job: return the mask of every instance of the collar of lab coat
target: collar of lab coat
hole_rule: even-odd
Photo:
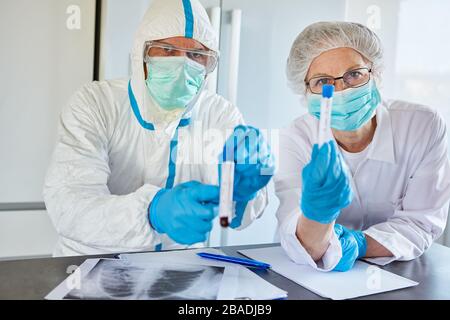
[[[392,126],[391,119],[388,111],[384,103],[380,103],[377,109],[376,114],[377,126],[374,137],[371,144],[371,149],[368,155],[368,159],[387,162],[394,164],[396,163],[394,150],[394,146]]]

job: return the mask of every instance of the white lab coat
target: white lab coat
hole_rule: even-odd
[[[154,0],[136,35],[133,57],[133,72],[131,80],[121,80],[94,82],[83,87],[73,96],[61,114],[58,140],[46,178],[43,194],[49,215],[59,235],[59,240],[54,252],[55,256],[183,248],[188,247],[177,243],[164,234],[160,234],[151,228],[148,219],[148,208],[154,196],[161,188],[193,180],[208,184],[218,184],[217,160],[225,142],[235,126],[244,122],[238,109],[216,94],[203,91],[185,113],[164,112],[151,99],[144,85],[143,52],[145,41],[177,36],[184,36],[188,29],[185,14],[192,12],[193,20],[192,37],[216,51],[217,43],[205,12],[197,0],[186,1],[176,0]],[[267,192],[265,188],[247,205],[240,229],[244,228],[261,215],[267,204]],[[170,153],[175,164],[169,168]],[[132,108],[132,96],[136,102]],[[190,9],[183,8],[188,2]]]
[[[392,252],[394,257],[384,257],[367,259],[374,263],[383,265],[395,260],[411,260],[421,255],[444,230],[448,212],[450,193],[450,167],[447,152],[447,135],[444,121],[436,112],[426,107],[401,101],[381,102],[376,112],[377,128],[365,159],[361,162],[351,180],[354,196],[352,203],[341,211],[336,222],[353,229],[361,230]],[[302,246],[295,234],[298,219],[301,214],[300,207],[302,184],[301,173],[303,168],[310,160],[312,145],[317,142],[318,120],[308,114],[295,120],[290,127],[282,132],[280,139],[280,166],[275,178],[276,193],[280,201],[280,205],[277,214],[281,244],[290,258],[295,262],[301,264],[308,264],[319,270],[328,271],[333,269],[339,261],[342,255],[340,244],[334,232],[327,250],[321,260],[316,263]]]

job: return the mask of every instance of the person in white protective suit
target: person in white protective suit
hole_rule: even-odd
[[[274,179],[276,192],[280,202],[277,214],[281,244],[289,257],[298,264],[306,264],[323,271],[348,271],[358,258],[382,265],[398,260],[405,261],[418,257],[441,235],[446,225],[450,195],[450,169],[447,151],[447,133],[445,123],[436,111],[418,104],[392,100],[382,100],[379,91],[383,58],[380,40],[375,33],[363,25],[347,22],[318,22],[306,28],[293,43],[287,63],[287,77],[292,88],[306,102],[309,113],[298,118],[281,134],[278,172]],[[330,141],[318,147],[318,133],[323,85],[335,85],[331,117]]]
[[[94,82],[83,87],[75,94],[61,113],[59,137],[45,181],[43,194],[50,217],[59,235],[59,240],[54,252],[55,256],[118,252],[164,250],[204,245],[218,212],[219,192],[218,164],[222,161],[236,161],[233,199],[235,206],[230,227],[242,230],[261,215],[267,204],[266,186],[274,169],[274,161],[269,147],[258,129],[245,125],[241,114],[237,108],[218,95],[204,89],[207,78],[217,65],[218,53],[217,37],[199,0],[154,0],[136,33],[132,53],[132,79]]]

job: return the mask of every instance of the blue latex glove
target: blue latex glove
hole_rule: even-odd
[[[353,266],[356,260],[361,258],[366,255],[367,247],[367,242],[365,236],[362,231],[356,230],[351,230],[337,223],[334,227],[335,233],[336,233],[341,244],[342,250],[342,257],[339,262],[333,270],[338,271],[344,272],[350,270]]]
[[[301,208],[304,216],[319,223],[328,224],[337,219],[341,210],[350,204],[353,196],[352,192],[347,168],[340,154],[334,141],[327,142],[319,149],[317,143],[313,147],[311,161],[304,168],[302,172],[302,178],[303,184],[302,191]]]
[[[235,201],[248,201],[254,198],[259,190],[266,186],[274,174],[275,168],[274,157],[268,144],[258,129],[250,126],[239,125],[234,130],[232,135],[228,138],[226,142],[219,160],[219,181],[220,179],[220,165],[221,161],[235,161],[234,191],[233,196]]]
[[[233,200],[236,201],[236,216],[231,222],[230,227],[235,228],[240,227],[247,202],[255,198],[258,191],[266,186],[274,174],[275,168],[275,161],[269,145],[265,140],[259,129],[249,126],[239,125],[234,129],[233,133],[227,140],[219,159],[219,181],[220,183],[221,161],[235,161],[235,166],[234,185]]]
[[[206,241],[207,237],[213,226],[212,221],[218,215],[219,191],[219,186],[206,185],[196,181],[192,181],[186,183],[180,184],[172,189],[162,189],[156,194],[151,203],[149,209],[149,219],[152,226],[157,232],[166,234],[177,243],[189,245],[200,242]]]

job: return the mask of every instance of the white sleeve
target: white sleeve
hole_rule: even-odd
[[[393,253],[393,257],[370,258],[365,260],[378,264],[384,265],[395,260],[406,261],[419,257],[431,245],[433,241],[441,235],[445,227],[448,213],[450,194],[450,166],[447,151],[447,134],[445,124],[437,113],[431,126],[432,130],[427,149],[418,167],[410,177],[400,209],[395,211],[394,215],[386,222],[375,225],[363,231]]]
[[[87,247],[93,248],[101,252],[111,252],[148,249],[154,246],[157,242],[159,235],[150,228],[147,211],[151,200],[160,188],[152,185],[145,184],[134,192],[126,195],[112,195],[108,188],[107,183],[110,172],[108,154],[108,146],[107,129],[94,98],[84,89],[75,94],[61,114],[58,141],[46,177],[43,194],[49,215],[59,235]]]
[[[332,270],[338,263],[342,256],[342,251],[340,242],[333,231],[329,246],[321,260],[315,262],[306,250],[301,244],[296,235],[296,231],[298,220],[301,214],[300,206],[302,187],[302,180],[301,173],[304,166],[308,163],[310,156],[311,148],[307,142],[296,134],[292,129],[288,129],[288,131],[284,131],[280,136],[279,165],[278,171],[274,178],[276,194],[280,202],[277,212],[278,226],[281,244],[287,254],[295,263],[302,264],[308,264],[317,270],[326,271]]]

